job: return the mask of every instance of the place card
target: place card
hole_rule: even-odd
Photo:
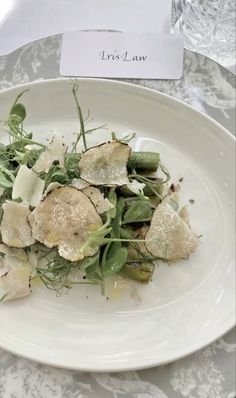
[[[183,54],[184,48],[182,36],[177,34],[145,33],[95,32],[66,32],[63,37],[61,52],[60,69],[60,74],[64,76],[96,77],[109,78],[132,78],[155,79],[177,79],[181,78],[183,71]]]

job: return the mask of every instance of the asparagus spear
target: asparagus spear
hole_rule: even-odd
[[[143,170],[148,171],[155,171],[157,170],[159,165],[160,159],[159,153],[147,152],[131,152],[128,163],[128,169],[132,171],[135,170],[139,171]]]
[[[150,181],[150,184],[152,188],[151,190],[150,186],[146,185],[143,190],[145,196],[153,196],[154,194],[153,189],[157,194],[162,195],[163,188],[162,179],[156,179],[156,181]],[[122,196],[127,197],[132,197],[137,195],[132,191],[125,185],[121,186],[123,187],[120,187],[120,192]]]
[[[131,262],[132,263],[126,263],[123,267],[122,271],[123,275],[128,277],[129,278],[140,282],[147,283],[149,282],[152,276],[154,267],[152,264]]]

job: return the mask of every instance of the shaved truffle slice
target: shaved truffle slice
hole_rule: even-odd
[[[164,201],[158,206],[153,215],[150,227],[146,235],[146,246],[149,252],[154,256],[165,259],[175,261],[175,260],[187,258],[197,247],[199,243],[197,236],[192,231],[186,223],[182,219],[169,203]]]
[[[33,237],[42,243],[46,246],[51,248],[57,246],[60,255],[66,259],[73,261],[77,261],[87,256],[92,256],[97,252],[98,247],[91,247],[88,245],[82,253],[81,248],[87,241],[92,231],[95,231],[103,225],[102,221],[90,200],[84,193],[72,187],[60,187],[50,192],[43,201],[39,203],[29,217],[29,222],[32,228]]]
[[[13,187],[12,195],[12,199],[20,198],[26,203],[34,207],[39,202],[42,197],[45,184],[45,181],[39,178],[37,174],[31,169],[30,169],[25,165],[21,165],[18,171]]]
[[[20,298],[29,295],[31,291],[30,286],[30,281],[32,269],[30,265],[22,265],[24,266],[15,267],[10,270],[0,277],[0,298],[4,301],[12,300]]]
[[[103,194],[97,188],[93,187],[86,187],[83,191],[85,194],[91,201],[94,205],[98,214],[102,214],[107,211],[114,208],[113,204],[106,198],[104,198]]]
[[[119,186],[130,183],[127,176],[127,165],[131,148],[127,145],[119,142],[113,141],[115,142],[109,142],[96,147],[91,148],[81,155],[81,158],[79,162],[79,166],[81,174],[81,178],[94,185],[115,185]]]
[[[9,202],[4,203],[2,207],[3,211],[3,216],[0,228],[2,236],[2,240],[6,245],[18,248],[23,248],[32,245],[35,241],[32,236],[31,229],[27,219],[30,213],[29,208],[25,205],[20,203],[14,202],[9,201]]]
[[[47,147],[44,152],[42,152],[38,159],[33,167],[33,170],[37,173],[44,172],[48,172],[51,166],[54,161],[58,161],[61,167],[65,166],[64,165],[64,154],[66,153],[67,147],[64,142],[61,136],[60,135],[54,134],[51,141]]]

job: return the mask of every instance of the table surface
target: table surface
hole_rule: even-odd
[[[107,373],[91,373],[63,370],[39,364],[16,356],[0,349],[0,398],[7,398],[122,398],[179,398],[183,397],[196,398],[235,398],[235,361],[236,341],[235,328],[209,346],[183,359],[167,365],[135,372],[127,372],[111,374]],[[235,133],[235,80],[233,74],[208,58],[189,51],[185,51],[183,79],[174,81],[148,80],[127,80],[130,82],[155,89],[180,99],[212,117],[233,133]],[[56,35],[27,45],[9,55],[0,58],[0,90],[22,83],[35,80],[59,77],[59,67],[61,35]]]

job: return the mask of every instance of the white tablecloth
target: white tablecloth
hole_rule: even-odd
[[[235,360],[236,342],[235,329],[231,331],[209,346],[194,354],[171,364],[141,371],[111,374],[105,373],[98,374],[63,370],[41,365],[16,356],[0,349],[0,398],[179,398],[183,397],[194,398],[235,398]],[[211,116],[217,120],[232,132],[234,128],[234,113],[235,99],[234,78],[231,73],[206,57],[186,51],[183,79],[176,81],[133,81],[134,83],[154,88],[181,99]],[[0,57],[0,89],[37,79],[46,79],[58,76],[61,36],[55,36],[28,45],[7,56]]]

